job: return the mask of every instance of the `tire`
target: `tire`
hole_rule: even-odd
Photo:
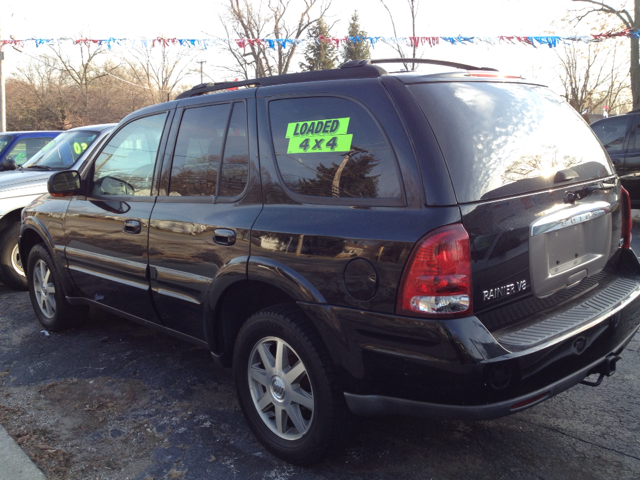
[[[27,290],[28,286],[26,277],[18,250],[18,243],[21,225],[18,221],[4,230],[0,235],[0,266],[2,270],[4,282],[10,287],[21,290]]]
[[[29,252],[27,268],[27,275],[30,298],[37,317],[41,324],[49,331],[55,332],[79,326],[87,319],[89,309],[87,306],[76,306],[69,304],[64,295],[61,278],[53,260],[49,253],[43,245],[37,245]]]
[[[275,455],[293,464],[308,465],[319,460],[340,437],[337,432],[344,427],[347,411],[342,391],[338,388],[337,375],[324,345],[308,319],[296,306],[287,304],[269,308],[250,317],[240,331],[235,343],[233,367],[236,389],[242,410],[252,430],[260,442]]]

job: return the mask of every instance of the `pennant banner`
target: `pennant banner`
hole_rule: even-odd
[[[184,39],[159,37],[152,39],[135,39],[119,38],[97,39],[82,38],[74,39],[67,38],[47,39],[39,38],[0,40],[0,51],[5,46],[11,46],[19,48],[30,46],[57,46],[65,44],[92,46],[106,46],[109,50],[116,46],[132,46],[139,45],[155,47],[166,47],[175,46],[204,49],[214,46],[231,44],[243,49],[262,47],[273,49],[280,48],[285,49],[310,42],[331,44],[337,47],[345,43],[356,44],[360,42],[367,42],[374,48],[380,42],[389,45],[406,45],[411,47],[424,46],[433,47],[442,43],[454,45],[497,45],[502,44],[538,46],[545,46],[552,48],[571,42],[598,42],[609,38],[626,37],[640,38],[640,30],[625,29],[625,30],[580,36],[518,36],[472,37],[463,36],[449,37],[373,37],[369,36],[327,37],[296,39],[227,39],[215,37],[203,39]]]

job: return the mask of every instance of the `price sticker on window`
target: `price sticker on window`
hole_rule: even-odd
[[[85,151],[88,145],[85,143],[84,142],[82,143],[75,142],[73,145],[74,152],[78,155]]]
[[[318,153],[347,152],[351,150],[352,134],[347,134],[350,117],[316,120],[300,122],[289,123],[287,129],[286,136],[289,140],[287,154],[302,153]]]

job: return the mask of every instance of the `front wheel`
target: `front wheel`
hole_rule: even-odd
[[[346,407],[342,393],[338,387],[335,369],[321,340],[309,321],[295,305],[282,305],[267,309],[252,316],[242,328],[236,341],[233,364],[236,387],[241,407],[250,426],[261,443],[275,455],[291,463],[302,465],[310,464],[320,459],[330,445],[338,439],[338,429],[344,426]]]
[[[49,331],[58,331],[78,326],[84,322],[88,314],[88,307],[71,305],[66,299],[62,287],[62,282],[53,260],[44,246],[37,245],[29,252],[27,276],[29,291],[32,305],[40,323]]]

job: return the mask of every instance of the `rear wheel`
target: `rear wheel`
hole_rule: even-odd
[[[20,223],[16,222],[0,233],[0,266],[2,270],[4,280],[7,285],[20,290],[24,290],[28,289],[27,280],[24,270],[18,247],[18,243],[20,232]]]
[[[319,336],[303,313],[295,306],[281,305],[257,313],[248,320],[239,333],[234,350],[234,376],[240,404],[250,426],[261,443],[271,452],[289,462],[302,465],[312,463],[320,459],[330,445],[337,440],[339,429],[343,427],[346,414],[346,407],[342,393],[338,387],[335,369]]]
[[[88,314],[88,307],[71,305],[66,299],[62,287],[62,282],[54,262],[49,253],[42,245],[37,245],[29,252],[27,275],[30,296],[34,310],[41,324],[49,331],[58,331],[81,325],[85,321]]]

